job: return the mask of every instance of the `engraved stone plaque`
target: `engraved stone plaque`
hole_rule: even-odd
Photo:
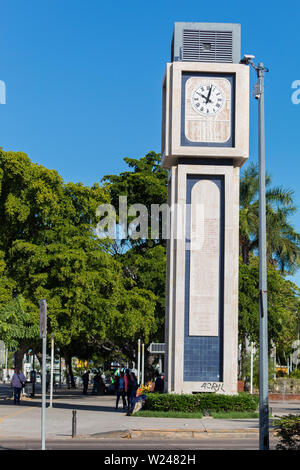
[[[191,194],[191,214],[190,259],[189,326],[189,335],[196,336],[218,336],[219,318],[220,276],[220,222],[221,200],[221,192],[219,186],[213,181],[209,179],[202,179],[193,186]]]

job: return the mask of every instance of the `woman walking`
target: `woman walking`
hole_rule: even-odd
[[[12,378],[11,383],[11,387],[13,388],[14,392],[14,403],[19,405],[20,401],[20,396],[23,384],[26,383],[26,378],[19,368],[15,368],[15,371]]]

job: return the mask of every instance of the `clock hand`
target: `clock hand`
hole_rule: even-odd
[[[209,97],[207,97],[202,94],[197,92],[197,94],[201,96],[202,97],[207,100],[207,98]],[[208,100],[208,101],[205,102],[211,102],[211,100]]]
[[[211,100],[209,100],[211,94],[212,88],[212,84],[208,95],[206,99],[206,103],[207,103]]]

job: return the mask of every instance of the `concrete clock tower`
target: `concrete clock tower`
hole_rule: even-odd
[[[238,313],[239,202],[239,169],[248,158],[249,136],[249,67],[240,64],[240,24],[202,23],[175,23],[172,45],[171,62],[167,64],[163,84],[162,153],[162,167],[169,169],[168,202],[171,209],[170,237],[167,248],[167,273],[165,391],[178,393],[213,392],[231,394],[237,393]]]

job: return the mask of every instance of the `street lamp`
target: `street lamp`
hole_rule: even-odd
[[[252,55],[244,55],[240,63],[251,66],[257,73],[258,80],[254,88],[254,94],[259,103],[258,118],[259,175],[259,362],[260,366],[259,383],[259,427],[260,431],[259,438],[259,446],[260,450],[269,450],[269,412],[268,389],[268,323],[267,300],[267,273],[266,250],[266,204],[265,171],[265,139],[264,116],[264,73],[269,71],[262,63],[254,64],[253,59],[256,57]]]

